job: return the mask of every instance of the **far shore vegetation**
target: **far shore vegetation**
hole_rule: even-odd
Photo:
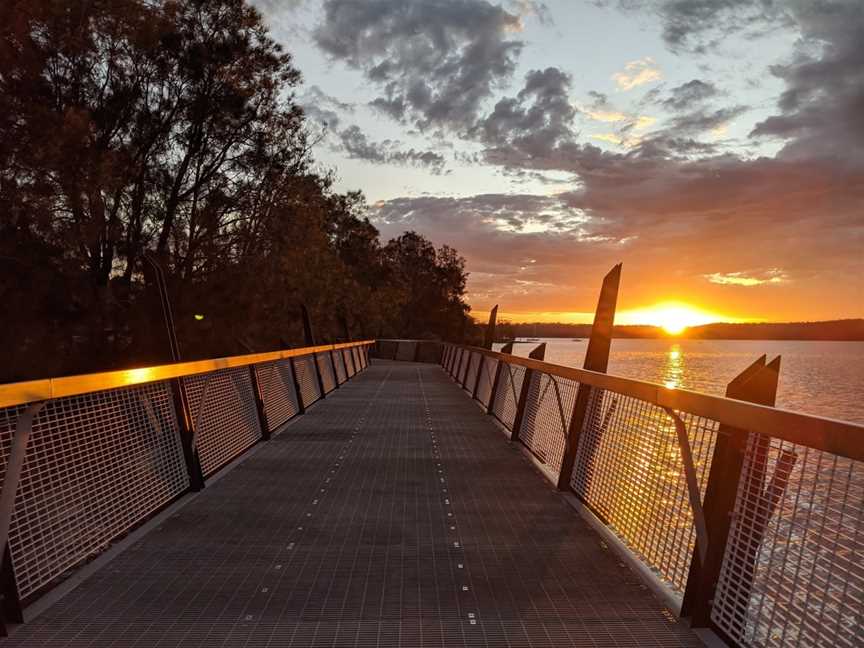
[[[681,333],[671,335],[661,327],[633,325],[614,327],[613,338],[642,338],[745,340],[783,340],[864,341],[864,319],[844,319],[818,322],[768,323],[716,323],[685,328]],[[549,337],[554,338],[587,338],[590,334],[591,324],[550,323],[512,323],[504,321],[499,324],[496,337],[500,340]]]

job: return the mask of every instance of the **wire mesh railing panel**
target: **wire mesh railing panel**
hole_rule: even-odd
[[[458,347],[454,353],[453,358],[451,364],[450,374],[452,378],[456,379],[459,373],[461,360],[464,350]]]
[[[333,371],[333,367],[328,353],[318,353],[315,357],[321,377],[324,393],[328,393],[335,389],[336,385]]]
[[[333,351],[333,358],[336,368],[336,376],[337,380],[340,385],[347,380],[347,374],[345,364],[344,355],[338,351]]]
[[[354,376],[356,372],[355,366],[349,353],[347,349],[342,349],[341,354],[346,368],[347,378],[350,378]]]
[[[488,408],[492,393],[493,385],[498,364],[498,359],[485,358],[481,366],[480,377],[476,396],[478,401],[483,405]]]
[[[519,433],[519,438],[525,446],[529,448],[536,457],[556,472],[560,471],[569,424],[572,415],[579,384],[573,380],[538,372],[532,372],[531,381],[527,394],[523,418]]]
[[[711,618],[729,636],[744,646],[864,646],[864,626],[861,619],[864,608],[864,463],[756,434],[750,434],[733,516]]]
[[[467,350],[465,350],[462,357],[458,375],[457,380],[460,384],[464,384],[466,382],[466,378],[469,371],[469,367],[471,363],[474,354]]]
[[[250,376],[247,367],[238,367],[184,377],[195,434],[197,448],[203,473],[207,477],[258,441],[262,437]]]
[[[480,353],[472,352],[466,363],[466,376],[464,384],[464,389],[471,393],[473,393],[480,365],[483,357]]]
[[[261,392],[269,430],[273,432],[299,412],[290,360],[279,360],[274,362],[263,363],[255,366],[258,381]]]
[[[501,368],[501,373],[492,408],[492,414],[512,433],[515,418],[526,369],[521,366],[504,363]]]
[[[315,366],[311,355],[294,358],[294,365],[297,381],[299,385],[304,408],[309,406],[321,397]]]
[[[9,546],[20,595],[24,599],[44,587],[78,563],[105,549],[108,543],[188,489],[189,483],[169,383],[158,382],[134,387],[91,393],[49,401],[34,421],[24,461],[9,533]],[[2,456],[1,481],[5,474],[18,416],[25,411],[26,405],[0,410],[0,452]]]
[[[661,407],[632,397],[594,388],[591,394],[571,480],[571,487],[616,533],[644,563],[648,565],[666,585],[678,592],[684,591],[695,542],[695,531],[678,438],[672,418]],[[714,421],[680,412],[680,416],[686,427],[700,490],[704,495],[718,424]]]

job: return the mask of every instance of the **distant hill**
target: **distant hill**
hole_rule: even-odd
[[[680,339],[772,340],[864,341],[864,319],[844,319],[816,322],[767,323],[717,323],[688,328],[679,335],[671,336],[659,327],[649,326],[616,326],[613,333],[614,338],[663,338],[674,337]],[[499,332],[499,337],[554,337],[587,338],[590,334],[591,324],[537,323],[514,324],[502,323]]]

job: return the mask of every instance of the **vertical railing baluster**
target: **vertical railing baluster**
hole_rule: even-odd
[[[306,407],[303,402],[302,389],[298,378],[296,357],[294,356],[289,358],[297,402],[298,410],[298,415],[305,414]]]
[[[485,367],[486,357],[484,354],[480,354],[480,359],[478,365],[477,374],[474,383],[472,391],[472,398],[476,400],[482,374]]]
[[[255,403],[258,420],[262,435],[262,440],[270,440],[271,434],[267,418],[264,402],[263,393],[260,386],[255,365],[248,365],[249,372]]]
[[[174,408],[179,428],[181,444],[185,462],[190,481],[190,491],[197,492],[204,488],[205,482],[195,437],[194,420],[185,385],[182,378],[175,378],[170,381]],[[200,407],[204,407],[203,401]]]
[[[332,370],[333,376],[334,389],[339,389],[340,386],[338,377],[338,373],[336,368],[336,364],[334,356],[334,351],[332,348],[328,353]]]

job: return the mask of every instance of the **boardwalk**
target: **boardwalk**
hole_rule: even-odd
[[[511,445],[489,418],[435,365],[379,362],[298,419],[85,582],[0,644],[11,646],[184,646],[407,646],[701,646],[687,628],[673,620],[633,574],[605,549],[598,537]]]

